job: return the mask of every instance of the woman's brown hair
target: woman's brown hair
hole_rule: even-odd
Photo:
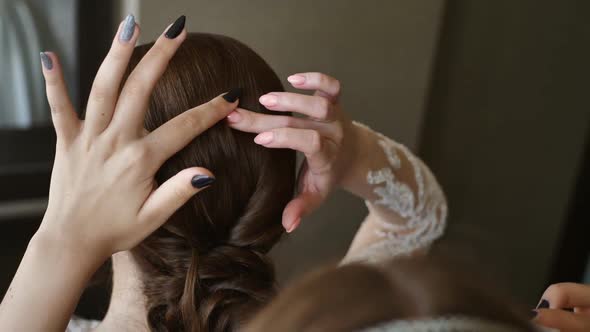
[[[157,173],[156,180],[160,184],[186,167],[201,166],[210,169],[217,179],[214,185],[194,197],[170,218],[168,222],[140,244],[132,252],[141,269],[148,309],[148,323],[152,331],[226,331],[236,329],[273,295],[275,288],[275,278],[273,266],[266,255],[282,235],[281,217],[283,209],[292,196],[295,182],[295,152],[288,150],[267,149],[252,142],[255,135],[232,130],[222,121],[199,136],[165,163]],[[179,48],[153,92],[145,122],[146,129],[151,131],[184,111],[201,104],[233,88],[240,87],[243,92],[239,102],[239,106],[256,112],[271,113],[258,103],[259,96],[269,92],[283,90],[280,80],[266,62],[247,46],[229,37],[193,32]],[[129,74],[154,43],[135,47],[128,70]]]
[[[357,331],[392,321],[455,316],[467,316],[501,324],[526,332],[535,331],[528,321],[525,312],[514,306],[513,302],[494,287],[483,287],[487,284],[481,276],[467,271],[454,261],[425,257],[392,260],[381,265],[368,265],[359,263],[337,267],[328,267],[310,274],[284,290],[266,307],[258,313],[245,330],[249,332],[265,332],[276,331],[287,332],[320,331],[324,332],[341,331]]]

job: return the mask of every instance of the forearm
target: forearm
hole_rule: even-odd
[[[9,288],[0,306],[0,326],[2,330],[11,331],[64,331],[82,292],[88,280],[100,265],[100,261],[96,259],[89,259],[90,255],[79,248],[57,245],[56,241],[47,237],[43,234],[37,233],[30,242]]]
[[[351,165],[351,171],[343,183],[343,188],[364,199],[369,209],[369,214],[357,233],[345,259],[379,260],[400,255],[406,256],[425,252],[433,241],[442,235],[446,221],[446,199],[437,181],[427,166],[404,146],[360,124],[354,124],[357,143],[357,157]]]

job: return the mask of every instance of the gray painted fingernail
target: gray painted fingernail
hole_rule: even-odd
[[[40,56],[43,67],[47,70],[51,70],[53,67],[53,62],[50,56],[45,52],[40,52]]]
[[[120,40],[125,42],[129,41],[133,37],[135,29],[135,19],[133,15],[130,14],[125,18],[122,30],[120,36]]]

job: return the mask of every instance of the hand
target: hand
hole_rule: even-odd
[[[289,233],[299,225],[301,218],[316,209],[336,187],[343,185],[354,166],[354,160],[359,148],[356,129],[342,111],[339,103],[340,87],[339,81],[323,73],[310,73],[294,74],[287,79],[295,88],[316,91],[313,96],[284,92],[274,92],[261,96],[259,100],[267,109],[282,112],[294,112],[307,116],[303,118],[298,118],[287,115],[267,115],[253,112],[243,109],[237,109],[228,116],[229,126],[242,131],[259,133],[255,139],[256,143],[269,148],[289,148],[303,153],[306,159],[299,172],[298,187],[298,194],[286,207],[283,214],[283,225]]]
[[[163,163],[202,132],[226,116],[237,106],[237,102],[228,102],[220,96],[205,104],[185,112],[150,133],[142,127],[150,95],[157,81],[164,71],[168,62],[187,36],[184,29],[173,38],[162,34],[128,78],[119,96],[119,88],[140,30],[136,25],[131,40],[124,42],[116,38],[95,79],[89,99],[85,121],[79,120],[68,97],[57,57],[51,53],[42,54],[48,99],[57,136],[56,154],[51,181],[48,207],[40,228],[35,237],[55,242],[62,247],[89,253],[103,260],[115,252],[132,248],[164,223],[173,213],[198,191],[203,178],[210,183],[214,177],[208,170],[196,167],[183,170],[157,188],[154,175]]]
[[[573,283],[560,283],[549,286],[543,295],[541,302],[536,310],[537,315],[533,320],[534,323],[547,327],[557,329],[562,332],[575,332],[590,331],[590,285],[586,285]],[[567,311],[573,309],[573,312]]]

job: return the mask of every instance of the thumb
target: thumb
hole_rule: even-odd
[[[309,214],[318,208],[324,200],[324,198],[320,193],[303,192],[288,203],[284,210],[282,223],[285,230],[289,233],[295,230],[300,225],[301,218]]]
[[[560,330],[562,332],[579,332],[588,331],[590,328],[590,318],[587,316],[582,314],[574,313],[559,309],[536,309],[537,315],[533,320],[533,323],[546,327]]]
[[[145,233],[146,237],[166,222],[171,215],[197,193],[211,185],[216,180],[211,172],[205,168],[193,167],[181,171],[158,187],[148,198],[139,212],[138,217],[139,222],[144,226],[140,232]]]

